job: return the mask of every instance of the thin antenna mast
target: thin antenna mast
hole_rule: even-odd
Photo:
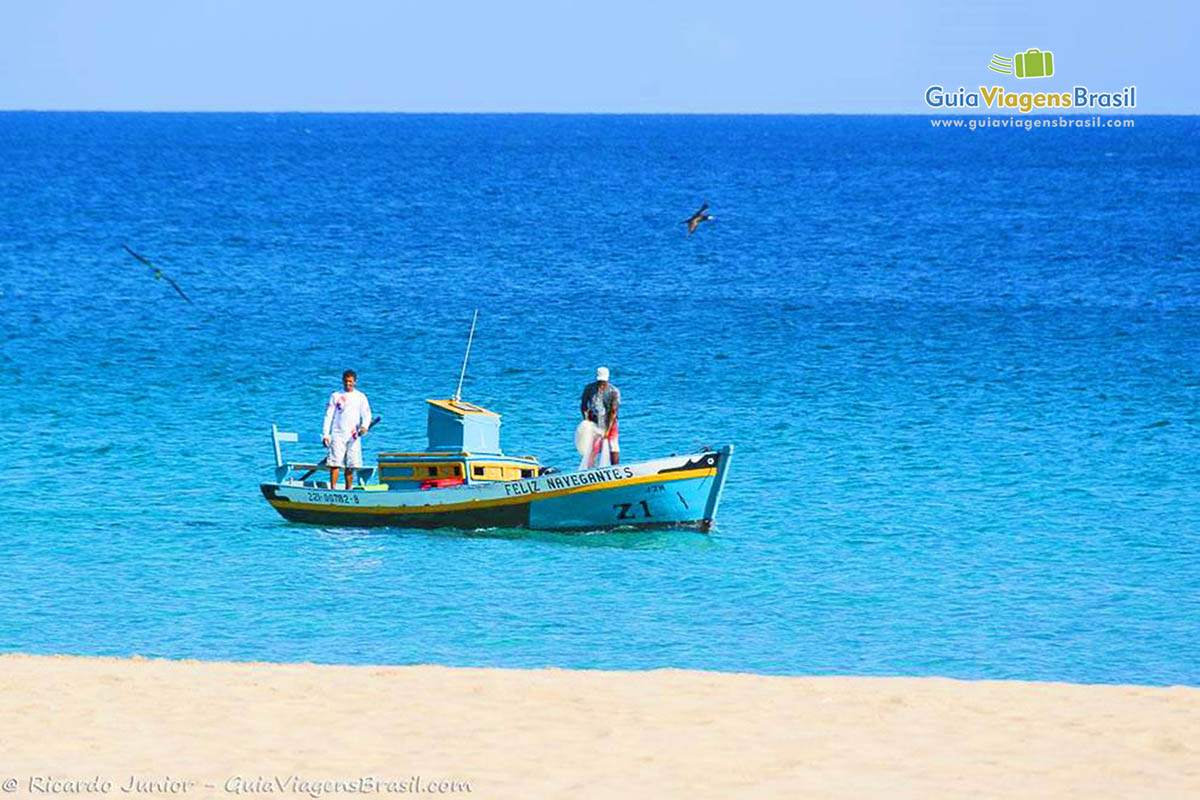
[[[478,309],[476,309],[473,318],[469,337],[463,364],[457,388],[452,398],[454,402],[461,402],[461,390],[472,344],[474,332],[478,315]]]

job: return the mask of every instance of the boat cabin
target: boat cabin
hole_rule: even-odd
[[[379,452],[378,467],[356,471],[356,488],[367,490],[425,490],[498,481],[511,481],[537,477],[542,467],[534,456],[506,456],[499,446],[500,414],[457,399],[427,401],[427,448],[420,452]],[[328,487],[328,470],[315,464],[289,464],[282,461],[279,442],[298,441],[296,434],[281,432],[273,428],[277,474],[280,483],[318,488]]]
[[[494,481],[508,481],[537,477],[540,468],[537,459],[529,456],[505,456],[499,443],[500,415],[478,406],[459,400],[431,400],[427,401],[427,447],[425,452],[380,452],[378,459],[378,481],[390,489],[429,488]]]

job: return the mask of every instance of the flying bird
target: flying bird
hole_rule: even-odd
[[[152,268],[156,279],[165,279],[184,300],[193,305],[194,303],[179,286],[173,279],[163,273],[160,268],[148,259],[134,251],[126,245],[122,244],[123,249],[140,262]]]
[[[709,206],[708,202],[704,202],[702,206],[690,217],[683,223],[687,225],[689,236],[693,233],[701,223],[713,220],[715,218],[705,213]]]

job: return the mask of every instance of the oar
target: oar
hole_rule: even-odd
[[[310,470],[300,478],[301,484],[315,473],[317,469],[327,465],[328,459],[328,454],[319,461],[315,468]],[[376,416],[371,422],[368,428],[368,432],[381,422],[381,416]],[[360,437],[359,432],[356,430],[352,436],[352,441]]]

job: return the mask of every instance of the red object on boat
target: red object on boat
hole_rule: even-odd
[[[453,486],[463,485],[465,480],[461,477],[453,477],[449,478],[433,478],[422,481],[420,485],[420,490],[425,490],[437,488],[443,488]]]

